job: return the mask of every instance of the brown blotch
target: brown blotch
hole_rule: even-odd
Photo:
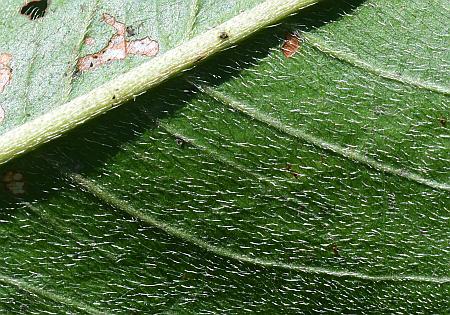
[[[93,70],[104,64],[117,60],[123,60],[130,54],[150,57],[156,55],[159,51],[159,46],[158,42],[148,37],[142,39],[130,41],[126,41],[126,27],[124,23],[119,22],[111,15],[104,13],[102,17],[102,21],[111,26],[117,31],[111,38],[107,46],[97,53],[91,54],[88,55],[79,59],[77,63],[77,70],[80,72],[88,70]]]
[[[442,127],[446,127],[447,125],[447,118],[445,117],[441,117],[440,116],[439,121]]]
[[[12,72],[11,65],[12,55],[8,53],[0,53],[0,93],[2,93],[7,85],[9,84],[12,78]]]
[[[25,183],[23,174],[19,172],[13,171],[9,171],[5,173],[4,173],[2,177],[2,182],[4,185],[7,191],[8,191],[14,195],[23,195],[25,192]]]
[[[291,33],[290,33],[285,36],[285,39],[281,49],[283,53],[286,58],[290,58],[294,56],[297,52],[300,46],[300,40],[299,36]]]
[[[22,7],[20,11],[21,14],[27,16],[30,20],[34,20],[42,17],[45,16],[48,6],[48,5],[50,1],[48,0],[35,0],[33,1],[26,1],[26,2]]]

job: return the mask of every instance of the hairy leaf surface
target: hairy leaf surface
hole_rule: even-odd
[[[3,188],[0,201],[0,308],[7,313],[47,312],[100,313],[237,314],[253,313],[282,314],[313,313],[445,313],[449,311],[449,173],[449,131],[447,123],[449,98],[448,1],[359,1],[325,1],[256,34],[239,47],[230,50],[97,119],[1,169]],[[211,25],[255,4],[249,1],[231,1],[226,5],[200,0],[194,28],[186,35],[192,12],[183,7],[183,1],[170,1],[149,11],[157,22],[145,19],[145,27],[153,33],[174,30],[161,47],[169,47]],[[15,93],[41,93],[45,99],[45,89],[74,96],[141,60],[133,57],[78,76],[69,90],[61,78],[61,88],[46,88],[41,77],[50,61],[37,60],[27,80],[30,89],[19,89]],[[135,26],[145,10],[135,10],[139,2],[122,5],[110,2],[86,15],[113,12]],[[94,18],[89,31],[111,38]],[[43,101],[29,113],[34,116],[53,103]],[[78,13],[66,27],[79,29]],[[286,54],[286,38],[295,53]],[[35,39],[31,31],[22,36]]]

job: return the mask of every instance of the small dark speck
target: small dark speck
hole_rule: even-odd
[[[293,170],[292,164],[288,163],[285,168],[292,176],[296,178],[300,176],[300,173],[297,172]]]
[[[198,58],[194,61],[197,63],[198,63],[205,59],[205,56],[201,56],[197,57]]]
[[[182,146],[184,146],[185,142],[182,138],[178,138],[178,136],[175,141],[176,141],[177,145]]]
[[[440,117],[439,121],[442,127],[446,127],[447,125],[447,118],[445,117]]]
[[[127,34],[127,36],[131,37],[135,35],[136,35],[136,33],[135,29],[131,26],[127,26],[126,30]]]
[[[116,98],[116,96],[114,94],[112,98],[114,101]]]
[[[339,249],[337,245],[335,244],[333,244],[332,247],[333,252],[334,256],[338,257],[340,256],[339,251]]]
[[[74,78],[74,79],[80,76],[81,73],[80,72],[78,69],[75,69],[72,74],[72,78]]]
[[[220,39],[225,40],[229,38],[229,36],[227,32],[221,32],[219,36]]]

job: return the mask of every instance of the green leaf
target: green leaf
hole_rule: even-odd
[[[446,314],[449,309],[449,161],[448,100],[449,96],[448,1],[367,0],[349,4],[345,1],[325,1],[253,36],[237,48],[228,50],[202,65],[69,133],[65,136],[3,166],[0,172],[3,185],[0,201],[0,308],[6,313],[113,313],[225,314],[369,313]],[[299,50],[287,59],[285,37],[295,42],[291,33],[299,38]]]

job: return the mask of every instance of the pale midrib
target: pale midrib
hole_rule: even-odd
[[[327,142],[304,131],[285,124],[281,121],[246,105],[242,101],[238,101],[225,94],[205,85],[200,85],[192,83],[202,92],[219,102],[236,110],[262,123],[283,133],[298,139],[309,143],[321,149],[329,151],[355,162],[365,165],[382,172],[393,175],[399,176],[406,179],[432,188],[438,190],[450,191],[450,184],[443,183],[428,179],[407,170],[397,168],[386,163],[379,162],[366,156],[355,150],[349,148],[345,148],[339,145]]]
[[[349,65],[379,77],[390,80],[409,86],[441,94],[446,96],[450,96],[450,89],[447,87],[409,77],[405,75],[400,75],[375,66],[358,58],[353,55],[329,46],[329,45],[318,37],[311,34],[302,33],[302,37],[313,47],[319,51]]]
[[[1,274],[0,275],[0,282],[5,284],[14,286],[20,289],[37,295],[48,299],[58,303],[76,308],[80,310],[89,314],[97,315],[102,314],[108,314],[105,312],[97,309],[89,305],[87,305],[79,301],[73,300],[73,299],[44,289],[33,285],[22,280],[17,279]]]
[[[307,266],[255,258],[224,248],[211,244],[179,228],[158,220],[152,216],[136,209],[128,203],[120,199],[93,181],[86,178],[78,174],[68,174],[69,178],[83,190],[91,194],[103,202],[118,210],[124,211],[131,216],[136,218],[172,236],[187,242],[215,255],[244,263],[246,263],[261,267],[276,268],[305,273],[323,275],[340,278],[351,278],[366,281],[410,281],[442,284],[450,282],[450,277],[439,277],[408,275],[386,275],[377,276],[369,275],[357,272],[345,271],[338,271],[325,268]]]

